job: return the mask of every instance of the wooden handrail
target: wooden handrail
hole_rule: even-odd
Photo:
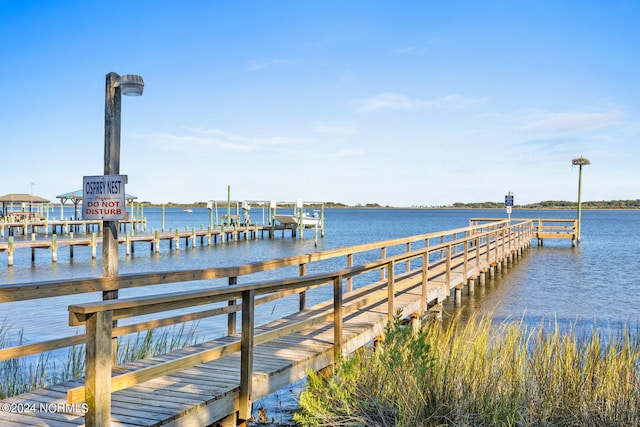
[[[432,251],[443,250],[447,245],[444,238],[451,231],[444,231],[405,238],[355,246],[316,253],[232,267],[159,273],[123,275],[117,278],[88,278],[72,280],[41,282],[30,284],[6,285],[0,286],[0,302],[22,300],[35,292],[37,297],[58,296],[85,291],[114,290],[125,287],[143,286],[176,281],[201,280],[208,278],[225,277],[230,274],[248,274],[277,266],[293,265],[301,260],[312,261],[330,256],[347,255],[347,266],[352,266],[354,251],[364,251],[384,247],[391,243],[401,243],[414,242],[424,239],[424,243],[429,248],[429,239],[441,237],[440,244],[431,245]],[[76,335],[35,343],[0,349],[0,360],[6,360],[71,346],[83,342],[78,338],[85,335]],[[151,321],[114,329],[112,333],[114,337],[142,331],[170,324],[182,321],[196,320],[221,313],[229,313],[229,316],[235,316],[235,312],[239,311],[239,307],[228,307],[160,320]],[[260,304],[295,293],[295,289],[278,295],[261,296],[256,303]],[[351,289],[352,275],[346,274],[347,290]],[[504,221],[496,221],[495,227],[503,226]]]
[[[407,237],[334,249],[313,253],[257,262],[238,266],[163,272],[122,274],[112,278],[97,277],[74,279],[68,279],[7,285],[0,285],[0,303],[37,299],[102,291],[107,291],[146,286],[198,280],[207,280],[232,277],[237,277],[300,264],[308,263],[380,249],[384,247],[395,246],[448,235],[466,230],[477,229],[476,225],[462,228]],[[495,221],[495,228],[500,226],[507,221]]]

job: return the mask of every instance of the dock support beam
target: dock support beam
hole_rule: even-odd
[[[99,427],[111,425],[110,415],[111,411],[111,387],[112,345],[111,341],[112,329],[112,311],[105,311],[92,314],[87,318],[86,327],[87,342],[86,347],[86,380],[85,399],[89,409],[85,417],[86,427]]]
[[[254,329],[254,311],[255,289],[243,291],[242,298],[242,325],[241,348],[240,381],[239,404],[239,420],[246,421],[251,418],[252,408],[252,389],[253,375],[252,377],[253,363]]]

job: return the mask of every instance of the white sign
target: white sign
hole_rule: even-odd
[[[127,175],[104,175],[100,176],[83,176],[83,200],[82,219],[93,220],[118,221],[126,219],[126,209],[125,186],[127,179]]]

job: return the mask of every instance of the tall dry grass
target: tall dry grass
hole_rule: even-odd
[[[562,330],[557,322],[530,327],[520,322],[506,322],[494,324],[490,315],[462,322],[455,320],[445,326],[430,322],[416,336],[396,322],[388,327],[381,351],[374,352],[371,348],[361,349],[352,357],[339,363],[334,377],[327,378],[311,373],[307,390],[301,395],[299,408],[294,419],[303,426],[339,425],[428,426],[448,425],[467,426],[634,426],[640,425],[640,342],[637,331],[629,328],[612,332],[602,332],[594,327],[590,332],[581,333],[572,328]]]

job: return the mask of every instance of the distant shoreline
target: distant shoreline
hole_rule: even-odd
[[[365,210],[372,209],[387,209],[391,210],[396,209],[429,210],[504,210],[505,206],[400,206],[360,205],[327,204],[323,207],[334,209],[361,209]],[[145,202],[139,202],[143,207],[156,208],[192,208],[207,208],[206,203],[199,202],[193,203],[169,203],[165,204]],[[564,210],[569,211],[577,209],[577,204],[574,206],[531,206],[527,205],[523,206],[513,206],[513,210]],[[623,207],[614,206],[608,207],[591,207],[583,203],[582,210],[627,210],[631,211],[640,210],[640,206],[634,207],[627,206]],[[308,204],[304,208],[321,208],[320,204]],[[218,209],[226,208],[226,205],[222,206],[218,206]],[[231,207],[235,209],[235,202]]]

